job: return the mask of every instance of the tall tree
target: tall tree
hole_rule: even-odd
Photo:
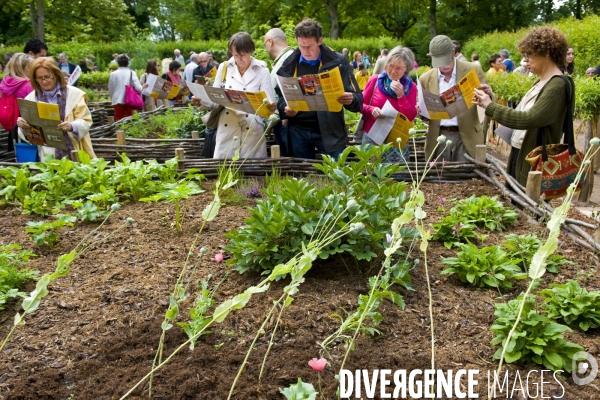
[[[44,41],[45,33],[45,29],[44,21],[45,19],[44,0],[34,0],[29,3],[30,16],[32,23],[33,36],[38,39]]]
[[[400,40],[402,40],[406,32],[417,23],[420,17],[424,15],[424,9],[419,7],[419,3],[402,0],[389,0],[385,1],[380,1],[375,9],[370,12],[381,24],[383,28]]]
[[[435,37],[438,33],[437,28],[437,1],[435,0],[430,0],[429,10],[430,30],[429,28],[431,38]]]

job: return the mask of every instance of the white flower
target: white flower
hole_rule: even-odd
[[[396,140],[399,145],[402,141],[402,138],[397,138]]]
[[[437,140],[438,144],[444,144],[446,141],[446,137],[443,135],[439,135],[441,136],[438,136]]]
[[[447,140],[446,142],[446,146],[450,146],[452,143],[452,141],[451,140]]]
[[[591,146],[596,146],[600,145],[600,138],[595,137],[591,139],[589,143],[590,143]]]
[[[115,203],[111,205],[111,211],[115,212],[116,211],[120,209],[120,205],[117,203]]]
[[[276,122],[280,119],[279,118],[276,114],[272,114],[269,118],[269,121],[272,122]]]
[[[350,209],[356,206],[357,206],[357,202],[353,199],[349,199],[351,200],[348,200],[347,204],[347,208]]]
[[[188,252],[188,257],[193,257],[193,252]]]
[[[201,247],[200,252],[201,254],[205,254],[207,253],[207,249],[205,247]]]
[[[233,138],[233,141],[237,141],[238,139],[237,135],[236,137],[235,135]]]
[[[589,160],[585,160],[583,164],[585,165],[583,166],[589,166],[591,164],[591,160],[587,159]]]
[[[134,221],[135,220],[131,217],[128,217],[126,220],[126,221],[128,224],[132,224]]]
[[[265,105],[269,104],[269,100],[268,98],[264,98],[263,100],[263,104]]]
[[[415,129],[410,129],[409,131],[409,135],[413,136],[417,133]]]
[[[414,262],[415,265],[417,265],[421,262],[420,261],[419,259],[415,259]]]
[[[358,231],[364,229],[364,224],[360,222],[357,222],[351,226],[351,230],[354,231]]]

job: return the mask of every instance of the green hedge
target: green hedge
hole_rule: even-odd
[[[184,57],[188,58],[190,51],[212,51],[217,61],[222,61],[226,58],[227,50],[227,40],[162,42],[154,42],[149,41],[128,41],[108,43],[83,43],[71,42],[59,44],[49,44],[49,55],[56,56],[62,52],[66,53],[71,61],[76,63],[80,59],[93,55],[96,63],[101,70],[105,70],[112,59],[112,53],[128,53],[132,58],[132,68],[137,69],[145,69],[146,62],[150,59],[161,59],[169,57],[174,58],[173,49],[179,49]],[[363,38],[334,40],[325,38],[324,42],[329,46],[340,52],[345,47],[350,50],[350,55],[357,50],[366,50],[372,60],[377,58],[382,47],[390,49],[400,44],[396,39],[385,37],[378,38]],[[262,37],[254,38],[257,48],[256,58],[267,60],[268,56],[263,48]],[[3,52],[13,52],[22,51],[24,45],[3,48]],[[289,44],[295,46],[295,42]]]
[[[551,24],[564,32],[568,36],[569,44],[574,47],[575,55],[574,61],[577,75],[584,75],[587,68],[592,67],[596,67],[600,62],[600,20],[600,16],[596,16],[592,15],[581,20],[576,20],[572,18],[567,18]],[[509,50],[512,60],[518,65],[522,57],[517,48],[519,40],[526,36],[531,28],[525,28],[515,32],[494,32],[468,41],[463,47],[463,53],[469,59],[472,53],[478,53],[481,64],[485,72],[489,68],[488,61],[490,56],[505,48]]]

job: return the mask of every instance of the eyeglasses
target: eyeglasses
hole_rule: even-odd
[[[201,60],[200,63],[208,63],[208,60]]]
[[[51,74],[50,76],[38,77],[37,76],[36,81],[41,82],[47,81],[51,81],[54,78]]]
[[[407,69],[407,66],[403,66],[389,65],[389,69],[390,68],[393,70],[403,71]]]

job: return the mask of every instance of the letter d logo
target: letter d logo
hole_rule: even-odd
[[[574,354],[572,361],[572,377],[575,384],[580,385],[586,385],[593,381],[598,374],[598,364],[595,358],[587,352],[582,351]],[[586,377],[579,377],[579,375],[585,375],[589,370],[589,375]]]

